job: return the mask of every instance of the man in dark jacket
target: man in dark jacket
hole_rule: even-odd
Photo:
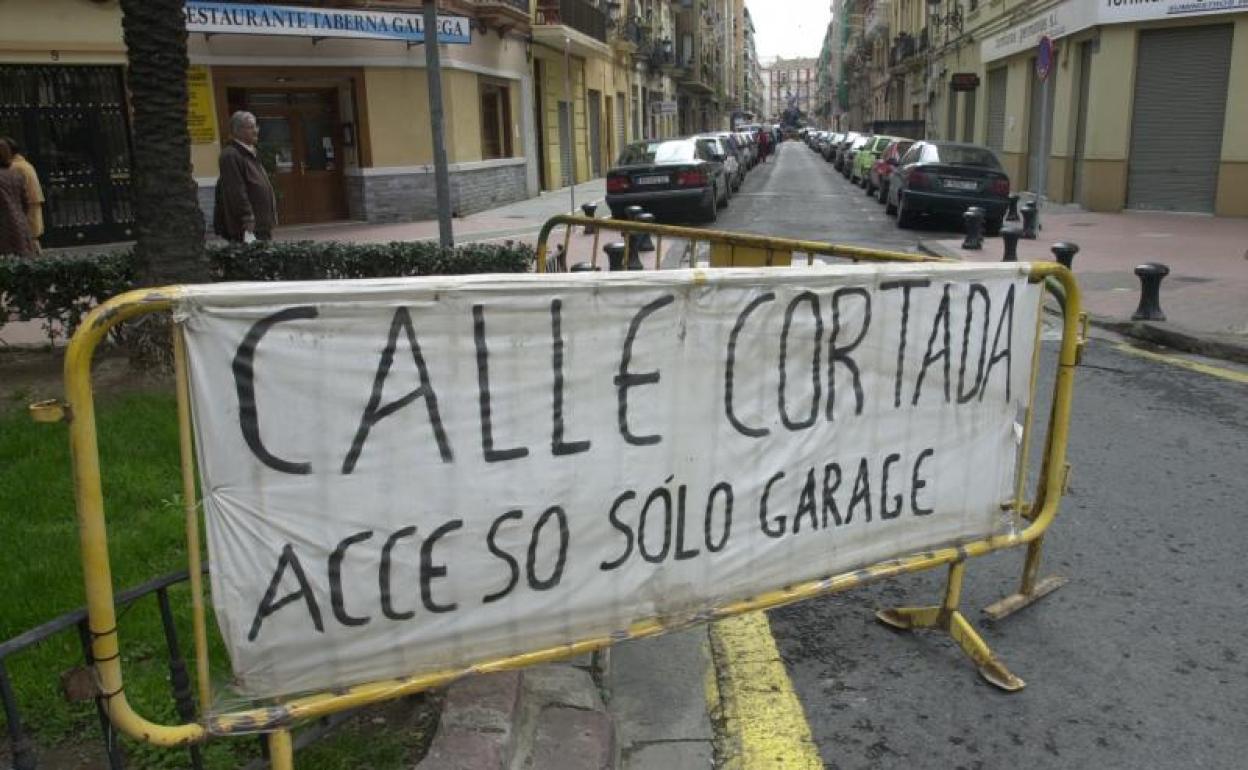
[[[223,148],[219,158],[219,177],[215,193],[214,232],[228,240],[242,242],[271,239],[276,222],[276,205],[274,192],[267,173],[257,154],[258,126],[255,116],[248,112],[238,111],[230,117],[232,140]]]

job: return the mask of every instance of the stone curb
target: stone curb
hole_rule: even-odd
[[[465,677],[448,687],[438,730],[425,758],[417,766],[418,770],[609,770],[615,766],[616,749],[614,728],[595,678],[610,658],[588,655],[567,662],[538,666],[515,671]]]
[[[1094,325],[1132,338],[1186,352],[1241,363],[1248,363],[1248,340],[1232,335],[1195,331],[1167,322],[1137,321],[1089,313],[1089,321]],[[917,245],[920,251],[932,256],[962,260],[960,253],[938,242],[920,240]]]

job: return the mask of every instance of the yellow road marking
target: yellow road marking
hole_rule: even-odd
[[[1248,372],[1239,371],[1210,365],[1175,356],[1168,355],[1137,348],[1125,343],[1118,343],[1113,346],[1118,350],[1135,356],[1164,363],[1198,372],[1203,374],[1244,384],[1248,384]]]
[[[707,692],[713,715],[722,720],[727,746],[719,746],[724,770],[821,770],[824,766],[820,759],[802,708],[778,651],[765,612],[756,612],[716,622],[710,626],[711,647],[716,670],[708,675]]]

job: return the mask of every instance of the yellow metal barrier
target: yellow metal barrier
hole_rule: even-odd
[[[633,623],[624,635],[603,636],[483,662],[474,666],[366,684],[280,700],[260,706],[205,717],[201,723],[158,725],[136,712],[126,699],[108,548],[90,365],[96,348],[114,326],[143,314],[167,313],[183,290],[177,286],[135,291],[118,296],[93,310],[70,342],[65,359],[67,402],[59,413],[55,405],[42,404],[36,416],[68,421],[91,644],[97,680],[107,715],[117,729],[136,739],[160,746],[179,746],[217,736],[267,732],[273,768],[293,768],[292,728],[303,722],[357,707],[424,691],[467,675],[514,669],[594,651],[625,639],[646,639],[690,624],[655,618]],[[1035,577],[1041,539],[1058,512],[1067,475],[1066,450],[1075,372],[1080,352],[1080,292],[1071,272],[1056,263],[1023,264],[1032,281],[1055,281],[1065,294],[1061,345],[1042,464],[1034,501],[1025,507],[1021,490],[1012,507],[1024,513],[1024,530],[881,562],[863,569],[797,584],[701,612],[697,622],[707,622],[846,590],[890,577],[949,565],[946,593],[940,605],[882,611],[879,619],[897,628],[928,628],[946,631],[975,663],[985,679],[1008,691],[1024,686],[992,652],[958,608],[966,560],[1008,548],[1029,547],[1021,594],[1026,598],[1039,592]],[[175,326],[174,344],[182,475],[190,572],[199,703],[206,712],[212,698],[207,649],[207,626],[200,566],[201,553],[185,352]],[[862,261],[937,262],[931,257],[848,246],[595,219],[592,223],[626,232],[710,242],[722,248],[813,254]],[[583,225],[592,221],[582,217],[556,217],[543,228],[538,248],[537,270],[545,271],[547,238],[556,224]]]

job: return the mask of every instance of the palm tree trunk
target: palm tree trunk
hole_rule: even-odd
[[[127,84],[130,94],[135,139],[133,157],[135,214],[137,230],[136,254],[142,269],[141,280],[148,285],[206,281],[207,265],[204,249],[205,226],[192,173],[187,118],[187,73],[189,65],[183,0],[121,0],[124,38],[128,55]]]

